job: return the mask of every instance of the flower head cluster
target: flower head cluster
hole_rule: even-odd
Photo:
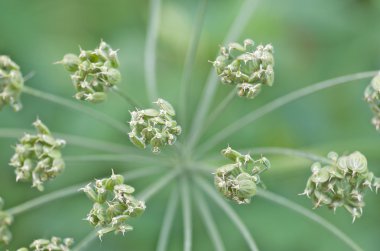
[[[119,63],[117,55],[117,50],[113,50],[108,44],[101,40],[99,47],[92,51],[90,50],[82,50],[81,48],[79,56],[72,54],[66,54],[62,60],[56,63],[63,64],[66,69],[70,72],[72,81],[77,91],[75,99],[89,101],[95,103],[104,101],[106,98],[106,91],[110,88],[114,87],[121,79],[121,75],[118,69]]]
[[[0,111],[4,105],[9,105],[16,111],[21,110],[22,106],[20,99],[20,95],[22,91],[24,84],[24,80],[20,71],[19,66],[8,57],[4,55],[0,55]]]
[[[44,189],[43,184],[46,181],[54,178],[62,172],[65,166],[63,159],[61,155],[61,150],[64,146],[66,144],[64,140],[60,139],[55,139],[48,128],[38,118],[33,124],[37,131],[37,135],[25,134],[19,141],[15,148],[15,152],[10,161],[10,165],[16,168],[15,172],[16,174],[16,181],[22,180],[23,181],[32,181],[32,186],[41,191]]]
[[[372,80],[369,86],[366,88],[364,96],[365,96],[365,99],[368,103],[374,114],[374,117],[372,118],[372,122],[376,129],[376,130],[380,130],[380,71]]]
[[[312,174],[308,180],[303,194],[311,198],[316,208],[325,205],[334,210],[335,213],[336,208],[343,206],[352,216],[354,220],[362,215],[364,204],[364,197],[366,190],[375,188],[376,192],[380,187],[380,179],[375,177],[373,173],[368,171],[366,156],[357,151],[348,155],[344,155],[339,157],[337,153],[333,152],[328,153],[328,158],[332,162],[325,166],[322,166],[320,162],[313,163],[311,167]]]
[[[12,235],[9,229],[9,228],[13,221],[13,217],[8,213],[6,211],[2,211],[4,206],[4,202],[2,198],[0,196],[0,244],[3,244],[8,245],[12,238]]]
[[[226,47],[221,47],[220,54],[213,63],[217,73],[219,76],[222,83],[237,86],[239,96],[252,99],[258,95],[263,85],[272,86],[274,79],[274,73],[273,68],[274,64],[273,49],[272,45],[268,44],[264,46],[262,45],[255,46],[253,41],[247,38],[242,45],[238,43],[231,43]]]
[[[131,131],[128,135],[132,143],[138,147],[145,148],[147,144],[150,144],[154,153],[159,153],[162,147],[166,145],[173,145],[177,138],[177,136],[181,134],[181,128],[173,118],[175,115],[175,111],[170,103],[162,99],[158,99],[155,103],[159,108],[159,110],[153,109],[137,110],[131,112],[131,119],[129,123]]]
[[[127,224],[128,219],[140,216],[145,211],[145,203],[136,199],[132,195],[135,189],[129,185],[123,184],[124,180],[123,176],[112,173],[111,178],[105,178],[100,180],[96,180],[95,184],[89,184],[82,189],[90,199],[94,202],[93,206],[86,219],[94,226],[99,229],[97,233],[100,239],[105,234],[110,232],[121,233],[124,235],[125,232],[133,230],[133,227]]]
[[[34,241],[33,242],[30,246],[31,249],[25,248],[21,248],[16,251],[70,251],[70,247],[74,242],[72,238],[66,238],[62,240],[61,238],[56,237],[52,237],[51,240],[45,239],[38,239]]]
[[[259,174],[271,167],[268,159],[264,157],[254,160],[249,154],[243,155],[237,151],[233,150],[230,146],[221,151],[222,155],[234,162],[233,164],[228,164],[218,168],[215,173],[214,179],[214,183],[219,192],[227,198],[236,202],[239,204],[246,204],[250,202],[252,197],[256,194],[256,190],[257,186],[260,182],[260,178]]]

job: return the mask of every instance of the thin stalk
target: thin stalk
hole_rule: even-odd
[[[274,147],[257,147],[253,148],[250,148],[241,150],[239,149],[238,151],[243,153],[262,154],[275,154],[284,155],[303,158],[313,161],[316,161],[321,162],[327,164],[331,164],[331,160],[328,159],[324,157],[311,153],[295,149],[288,148]],[[209,159],[215,159],[220,158],[220,154],[214,156]]]
[[[251,235],[248,229],[240,218],[235,212],[230,205],[225,202],[221,197],[204,179],[199,177],[195,177],[195,181],[204,192],[208,194],[211,199],[221,208],[232,221],[240,232],[247,243],[251,251],[257,251],[259,250],[257,246],[255,241]]]
[[[149,17],[150,17],[148,26],[146,42],[145,47],[145,70],[146,86],[148,94],[149,100],[152,102],[158,99],[158,95],[157,86],[156,79],[157,81],[156,74],[156,48],[158,31],[159,27],[160,13],[160,4],[161,6],[160,0],[150,0],[150,10]]]
[[[23,86],[23,92],[42,99],[61,105],[77,111],[81,112],[94,118],[95,119],[112,127],[123,133],[126,133],[126,125],[102,113],[95,110],[69,100],[55,95],[37,90],[27,86]]]
[[[187,99],[189,92],[191,76],[192,76],[196,54],[199,43],[203,25],[205,15],[207,7],[208,0],[200,0],[199,6],[197,12],[194,23],[194,28],[191,36],[190,45],[187,52],[185,59],[184,70],[181,81],[180,86],[180,101],[179,114],[182,116],[181,119],[184,133],[186,131],[187,119]]]
[[[157,245],[156,251],[166,251],[169,238],[170,230],[172,227],[173,221],[176,214],[178,202],[178,192],[177,190],[173,190],[169,199],[167,207],[165,211],[166,212],[163,220],[162,227],[160,231],[160,234],[159,239]]]
[[[221,130],[209,140],[197,148],[199,156],[203,154],[213,147],[218,143],[234,133],[238,131],[259,118],[291,102],[301,98],[325,89],[342,84],[348,83],[352,81],[368,78],[375,76],[379,71],[370,71],[368,72],[363,72],[342,76],[337,78],[331,79],[314,84],[300,89],[283,96],[274,100],[239,119],[225,128]]]
[[[115,87],[111,89],[122,98],[131,106],[133,107],[131,108],[137,108],[141,107],[135,100],[115,86]]]
[[[133,154],[134,155],[128,154],[129,155],[122,154],[124,155],[106,154],[99,154],[95,155],[89,155],[69,156],[65,156],[64,159],[67,162],[100,162],[98,161],[107,162],[137,162],[148,163],[146,162],[152,163],[159,164],[160,160],[164,159],[162,158],[156,158],[145,156]]]
[[[19,205],[6,210],[8,213],[14,216],[22,213],[31,209],[38,207],[42,205],[53,201],[59,199],[73,195],[78,194],[78,190],[88,184],[88,182],[82,183],[58,190],[50,193],[30,200]],[[160,169],[149,168],[147,169],[139,169],[123,173],[125,181],[129,181],[143,177],[145,177],[156,174],[160,171]]]
[[[181,178],[181,187],[180,185],[182,204],[182,209],[184,228],[184,237],[183,250],[186,251],[191,251],[192,247],[192,218],[191,205],[190,194],[189,189],[188,178],[183,175]]]
[[[179,173],[179,170],[177,169],[170,172],[166,175],[164,176],[156,182],[147,188],[137,196],[140,200],[146,201],[150,198],[174,179]]]
[[[199,212],[207,229],[209,235],[213,243],[214,247],[216,251],[225,251],[225,249],[222,238],[221,237],[217,227],[213,219],[212,215],[204,198],[202,194],[198,192],[195,197],[197,203],[196,203],[199,209]]]
[[[206,86],[203,92],[202,98],[197,108],[197,111],[193,120],[189,137],[189,149],[192,149],[195,145],[200,137],[200,132],[203,126],[203,124],[210,106],[215,94],[217,85],[217,75],[213,69],[211,69],[207,80]],[[237,39],[243,31],[250,19],[256,7],[258,1],[254,0],[245,0],[240,9],[238,14],[232,25],[229,30],[227,35],[223,43],[226,44]]]
[[[107,152],[116,153],[121,153],[136,152],[135,148],[113,143],[88,138],[75,135],[65,134],[52,132],[56,137],[64,139],[68,145],[74,145],[91,149],[99,150]],[[5,138],[17,138],[21,137],[25,133],[33,133],[31,130],[27,129],[0,128],[0,137]]]
[[[341,240],[346,244],[353,250],[358,251],[362,251],[364,250],[349,237],[339,229],[335,226],[329,222],[318,215],[307,209],[306,209],[299,205],[281,196],[271,192],[261,189],[257,189],[257,196],[259,196],[270,201],[280,205],[298,213],[303,215],[313,221],[320,225]]]
[[[89,244],[97,237],[97,232],[95,231],[91,231],[89,234],[76,245],[75,246],[72,250],[72,251],[76,251],[87,250],[89,249],[86,249]]]
[[[219,103],[219,104],[208,117],[208,119],[205,125],[201,130],[200,133],[204,132],[225,109],[231,102],[236,95],[236,88],[234,88],[228,95],[226,98],[225,97],[221,103]]]

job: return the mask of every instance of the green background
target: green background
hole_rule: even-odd
[[[275,85],[266,89],[254,100],[235,99],[202,137],[203,142],[229,124],[266,103],[291,91],[327,79],[343,75],[380,68],[380,0],[336,0],[332,1],[278,0],[261,0],[239,40],[250,37],[258,43],[272,43],[275,49]],[[19,64],[24,75],[35,71],[35,76],[27,82],[28,86],[72,99],[74,92],[69,76],[62,66],[52,64],[68,52],[79,53],[78,45],[86,49],[94,49],[102,38],[118,51],[123,79],[120,88],[145,106],[149,105],[146,93],[144,71],[144,51],[149,15],[149,1],[99,0],[66,1],[50,0],[29,1],[13,0],[0,0],[0,54],[8,55]],[[208,157],[212,157],[229,143],[235,148],[245,148],[271,146],[294,148],[325,156],[331,149],[344,154],[358,149],[367,156],[370,169],[380,177],[379,134],[370,123],[371,113],[363,99],[363,93],[369,79],[328,89],[291,103],[239,131],[210,151]],[[350,250],[347,246],[320,226],[300,215],[257,197],[250,205],[233,207],[247,225],[261,250]],[[159,95],[179,107],[178,93],[184,64],[199,1],[183,1],[162,0],[157,49],[157,71]],[[54,236],[73,237],[78,243],[92,228],[83,220],[91,205],[82,193],[78,195],[49,203],[17,216],[11,228],[14,236],[10,251],[27,244],[37,238]],[[30,130],[37,115],[54,132],[67,133],[131,146],[127,136],[79,112],[24,94],[22,98],[24,109],[16,114],[8,106],[0,112],[0,127]],[[191,75],[191,91],[187,94],[190,114],[194,114],[211,67],[207,60],[213,60],[231,24],[239,11],[242,1],[209,0],[194,69]],[[177,188],[172,184],[147,203],[148,208],[143,217],[133,221],[134,231],[122,236],[107,235],[102,242],[96,240],[85,250],[155,250],[170,188]],[[341,229],[366,250],[378,250],[380,245],[380,199],[375,193],[368,192],[363,217],[352,224],[350,215],[340,208],[335,215],[325,207],[314,211]],[[303,189],[309,173],[310,161],[292,157],[269,155],[273,168],[261,177],[270,191],[280,194],[310,209],[313,204],[305,197],[297,196]],[[70,162],[62,175],[46,186],[45,193],[110,174],[111,167],[119,172],[146,167],[150,164],[107,162]],[[0,193],[9,208],[41,195],[27,184],[16,184],[13,169],[7,165],[17,139],[0,138]],[[208,199],[212,214],[222,235],[227,250],[248,250],[243,238],[223,212]],[[86,104],[123,122],[129,121],[129,108],[118,95],[110,93],[108,102],[96,105]],[[196,207],[193,205],[193,250],[212,250],[212,246]],[[183,241],[181,209],[179,206],[168,250],[181,250]],[[102,153],[68,145],[64,150],[64,156]],[[230,91],[228,86],[219,85],[211,110],[219,104]],[[156,179],[155,177],[130,182],[139,192]],[[216,166],[225,162],[221,156],[211,163]],[[198,190],[193,184],[190,190]]]

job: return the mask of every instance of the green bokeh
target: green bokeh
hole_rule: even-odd
[[[253,101],[236,98],[201,138],[201,143],[229,124],[274,99],[297,89],[327,79],[343,75],[380,68],[380,0],[364,0],[306,1],[302,0],[261,0],[239,40],[249,37],[260,43],[272,43],[275,49],[275,85],[266,89]],[[144,51],[149,14],[149,1],[101,0],[64,1],[52,0],[29,1],[25,0],[0,0],[0,54],[8,55],[19,64],[24,74],[35,71],[35,76],[25,84],[69,99],[75,94],[69,76],[62,66],[53,64],[66,53],[79,51],[78,45],[86,49],[93,49],[103,39],[119,51],[123,80],[120,88],[145,106],[149,105],[145,87],[144,64]],[[291,103],[239,131],[208,153],[213,156],[228,143],[237,148],[270,146],[295,148],[323,155],[332,150],[342,153],[359,150],[367,156],[371,170],[380,177],[379,133],[370,124],[371,113],[363,99],[363,93],[369,79],[328,89]],[[247,225],[261,250],[348,250],[347,246],[320,226],[300,215],[257,197],[249,206],[232,206]],[[160,96],[178,107],[180,82],[199,1],[185,1],[163,0],[157,48],[157,81]],[[91,206],[83,194],[53,202],[19,215],[12,226],[14,238],[9,250],[28,244],[34,239],[53,235],[74,237],[78,243],[92,229],[83,219]],[[127,136],[81,113],[23,94],[24,109],[16,114],[7,107],[0,112],[0,128],[32,129],[31,124],[37,116],[55,132],[72,134],[131,146]],[[209,1],[191,81],[187,105],[190,114],[194,115],[211,66],[208,60],[213,60],[231,24],[238,13],[242,1]],[[135,229],[124,237],[108,234],[102,242],[95,241],[85,250],[155,250],[171,186],[166,188],[151,200],[143,217],[133,221]],[[341,229],[365,250],[379,250],[380,198],[369,191],[363,217],[352,225],[350,215],[340,208],[335,215],[326,208],[314,211]],[[312,202],[296,194],[302,192],[309,173],[310,162],[292,157],[270,156],[273,168],[262,176],[269,190],[282,195],[310,209]],[[123,164],[116,162],[69,162],[64,174],[46,186],[45,193],[110,174],[111,167],[119,172],[147,167],[152,164],[131,163]],[[7,209],[42,194],[29,188],[29,184],[16,184],[13,170],[7,165],[17,139],[0,138],[0,195],[5,199]],[[243,238],[228,218],[211,200],[207,200],[227,250],[248,250]],[[86,104],[123,122],[128,121],[130,109],[119,96],[110,93],[108,102],[96,105]],[[212,244],[195,205],[193,208],[193,250],[212,250]],[[179,206],[169,244],[170,250],[181,250],[183,241],[181,208]],[[97,151],[68,146],[64,150],[64,156],[103,153]],[[219,85],[212,107],[216,107],[230,91],[229,87]],[[147,178],[129,183],[141,191],[156,178]],[[211,164],[219,165],[223,161],[221,156]]]

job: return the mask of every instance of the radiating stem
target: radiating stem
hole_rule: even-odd
[[[152,102],[158,99],[157,89],[156,66],[156,48],[160,16],[160,4],[161,6],[160,0],[150,0],[150,4],[149,21],[146,40],[145,49],[145,70],[146,86],[149,99]]]
[[[195,181],[204,192],[208,194],[211,199],[221,208],[232,221],[241,233],[248,245],[251,251],[257,251],[259,250],[255,242],[248,229],[240,218],[231,207],[231,206],[224,201],[221,197],[204,179],[199,177],[195,177]]]
[[[181,178],[181,187],[180,185],[182,204],[182,209],[184,228],[184,239],[183,250],[186,251],[191,251],[192,247],[192,221],[191,204],[189,188],[188,179],[184,174]]]
[[[126,133],[126,125],[96,110],[87,107],[80,104],[64,98],[48,93],[37,90],[27,86],[23,86],[23,92],[42,99],[61,105],[88,115],[101,122],[105,123],[121,132]]]
[[[136,148],[126,146],[119,144],[112,143],[79,136],[75,135],[58,133],[53,132],[52,134],[58,138],[62,138],[66,141],[68,146],[73,145],[83,147],[90,149],[100,150],[102,151],[114,153],[123,153],[136,152]],[[33,133],[31,130],[27,129],[0,128],[0,137],[5,138],[17,138],[21,137],[25,133]]]
[[[8,213],[14,216],[21,213],[34,208],[55,200],[70,196],[75,194],[79,194],[78,190],[90,182],[85,182],[87,183],[82,183],[58,190],[50,193],[30,200],[19,205],[6,210]],[[124,178],[125,176],[125,181],[130,181],[138,178],[145,177],[156,174],[162,169],[149,168],[147,169],[139,169],[123,173]]]
[[[131,108],[139,108],[141,107],[135,100],[115,86],[115,87],[111,89],[122,98],[131,106],[133,107]]]
[[[214,247],[216,251],[224,251],[225,249],[222,239],[215,223],[212,215],[202,194],[198,192],[195,197],[197,203],[196,203],[199,209],[199,213],[202,218],[205,225],[207,229],[209,235],[213,243]]]
[[[228,95],[228,96],[224,98],[222,102],[218,104],[218,105],[208,117],[208,119],[205,125],[201,130],[200,133],[204,132],[224,110],[231,102],[236,95],[236,89],[233,89]]]
[[[156,251],[166,251],[169,238],[170,230],[172,226],[174,217],[175,217],[177,209],[178,201],[178,192],[177,190],[173,190],[169,199],[169,201],[167,207],[165,211],[165,215],[163,220],[162,227],[160,233],[159,239],[157,245]]]
[[[208,0],[200,0],[199,6],[197,12],[194,23],[194,27],[191,38],[189,47],[187,51],[182,78],[180,85],[180,104],[179,111],[180,118],[182,122],[183,132],[186,132],[187,118],[187,110],[186,108],[188,104],[188,100],[187,98],[189,94],[190,90],[189,91],[191,77],[193,73],[194,62],[196,57],[196,54],[201,34],[205,15],[207,7]],[[183,134],[182,138],[185,136]]]
[[[353,250],[360,251],[364,250],[358,246],[354,241],[339,229],[326,220],[309,210],[304,208],[301,206],[281,196],[271,192],[262,189],[258,189],[257,195],[263,198],[285,207],[296,212],[305,216],[323,227],[345,243]]]
[[[337,78],[331,79],[314,84],[300,89],[283,96],[272,101],[258,109],[237,120],[233,123],[222,130],[221,130],[209,140],[197,148],[199,156],[203,154],[213,147],[218,143],[243,128],[257,119],[289,103],[298,99],[322,90],[335,86],[342,84],[348,83],[352,81],[371,77],[375,76],[379,71],[371,71],[369,72],[364,72],[342,76]]]
[[[163,159],[159,157],[155,156],[156,158],[140,155],[132,154],[121,154],[123,155],[117,154],[119,155],[111,154],[97,154],[95,155],[88,155],[68,156],[64,156],[65,163],[66,162],[97,162],[101,161],[108,162],[138,162],[145,163],[149,162],[150,163],[161,164]]]
[[[324,157],[311,153],[295,149],[288,148],[272,147],[254,147],[256,148],[251,148],[240,150],[236,150],[242,153],[263,154],[275,154],[284,155],[303,158],[308,159],[312,161],[316,161],[321,162],[327,164],[331,164],[331,160],[328,159]],[[216,155],[215,154],[215,158],[220,158],[220,154]],[[214,157],[210,158],[214,160]]]
[[[161,178],[156,182],[147,188],[137,196],[139,199],[145,201],[152,197],[155,193],[160,190],[173,180],[179,173],[179,170],[177,169],[170,172],[166,175]]]
[[[207,81],[206,86],[203,92],[203,94],[196,111],[191,128],[188,146],[191,150],[195,145],[200,137],[200,132],[203,126],[204,121],[215,94],[217,85],[217,76],[214,70],[215,69],[211,69]],[[228,32],[223,44],[226,44],[237,39],[240,35],[248,23],[250,19],[252,14],[256,8],[257,2],[256,0],[245,0],[241,7],[241,8]]]

